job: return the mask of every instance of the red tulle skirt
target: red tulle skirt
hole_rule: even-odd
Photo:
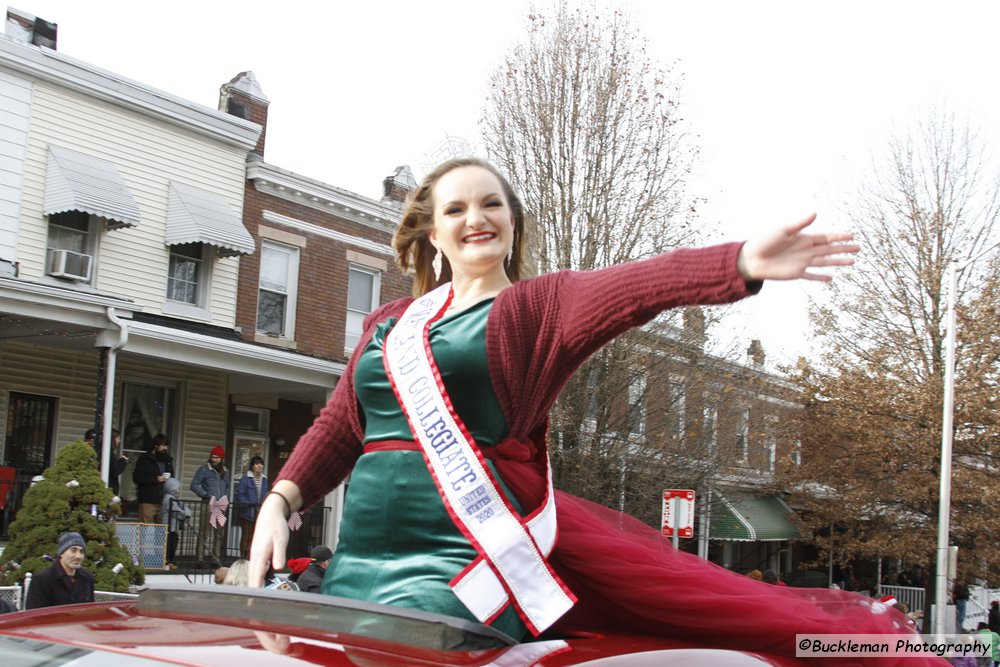
[[[796,656],[796,634],[915,634],[905,615],[870,598],[839,590],[780,587],[750,579],[673,547],[671,541],[633,517],[557,490],[558,541],[549,562],[580,600],[553,628],[554,632],[620,630],[675,638],[712,646]],[[531,443],[509,440],[497,447],[482,449],[496,463],[497,471],[525,509],[540,506],[545,490],[544,474]],[[844,658],[813,659],[812,663],[822,665],[888,667],[892,665],[949,665],[945,659],[897,658]]]

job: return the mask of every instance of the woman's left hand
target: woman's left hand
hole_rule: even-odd
[[[853,242],[853,234],[836,232],[819,234],[808,234],[803,232],[816,218],[816,213],[797,223],[777,230],[756,239],[748,240],[742,248],[738,260],[738,270],[747,281],[805,279],[809,280],[830,281],[832,276],[810,270],[819,267],[850,266],[855,260],[848,256],[859,251],[861,247]]]

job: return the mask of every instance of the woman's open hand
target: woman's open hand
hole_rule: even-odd
[[[248,577],[248,585],[252,587],[261,587],[265,585],[265,578],[270,564],[278,571],[285,566],[286,552],[289,539],[288,519],[285,513],[285,502],[278,494],[268,494],[262,503],[256,522],[255,529],[250,551],[250,561]],[[284,493],[289,494],[287,482]]]
[[[800,279],[830,281],[832,276],[811,270],[820,267],[849,266],[855,262],[849,255],[857,253],[861,247],[853,242],[853,234],[840,232],[809,234],[803,232],[817,218],[815,213],[800,222],[774,231],[746,242],[742,248],[738,260],[738,270],[747,281],[766,280],[789,280]]]

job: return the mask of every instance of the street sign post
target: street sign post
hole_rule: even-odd
[[[664,536],[672,537],[674,546],[678,546],[680,537],[690,538],[694,536],[695,491],[687,489],[668,489],[663,492],[662,526],[661,531]]]

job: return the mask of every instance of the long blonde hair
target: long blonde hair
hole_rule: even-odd
[[[490,163],[479,158],[464,157],[449,160],[439,165],[426,175],[420,185],[410,196],[401,221],[395,232],[392,243],[396,254],[396,263],[404,273],[413,272],[414,276],[413,290],[414,296],[420,296],[451,280],[452,275],[450,263],[442,256],[440,279],[435,279],[432,262],[437,251],[429,240],[429,234],[433,227],[433,190],[438,181],[446,174],[455,169],[471,166],[482,167],[498,177],[513,218],[513,237],[511,260],[506,262],[505,271],[512,283],[520,280],[523,272],[524,214],[522,203],[505,177]]]

